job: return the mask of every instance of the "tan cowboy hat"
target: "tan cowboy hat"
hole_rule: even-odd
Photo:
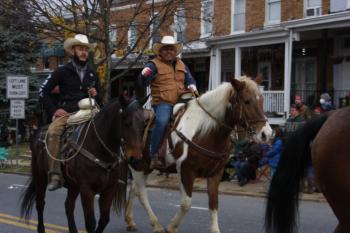
[[[157,55],[159,55],[159,52],[162,47],[171,45],[175,47],[177,51],[177,55],[182,52],[183,47],[182,43],[178,42],[176,42],[173,36],[164,36],[161,41],[161,42],[154,43],[153,48],[153,52]]]
[[[73,46],[81,45],[84,46],[88,47],[91,50],[89,51],[94,51],[95,47],[95,44],[89,43],[88,38],[86,35],[80,34],[76,34],[73,38],[69,38],[65,40],[64,44],[64,48],[68,53],[73,54]]]

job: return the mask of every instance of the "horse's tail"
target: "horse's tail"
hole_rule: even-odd
[[[305,172],[311,158],[310,153],[310,143],[315,137],[327,118],[327,116],[322,116],[312,119],[303,126],[296,130],[291,136],[287,138],[286,143],[282,152],[279,164],[275,174],[272,179],[268,193],[266,210],[265,215],[265,230],[269,233],[293,233],[296,229],[296,215],[298,212],[298,203],[300,183],[305,176]]]
[[[44,144],[39,140],[43,127],[37,131],[30,144],[30,148],[32,153],[31,164],[31,175],[27,182],[27,188],[23,192],[20,198],[21,203],[20,210],[21,217],[27,220],[31,217],[32,210],[39,191],[40,193],[40,197],[44,199],[47,182],[47,173],[48,169],[46,153],[45,154]]]
[[[121,163],[119,167],[118,168],[118,181],[115,196],[114,194],[113,204],[113,208],[117,213],[118,215],[122,213],[122,212],[125,208],[126,203],[127,183],[128,174],[129,170],[128,169],[128,165],[126,161],[122,163]]]
[[[27,220],[30,219],[30,218],[35,200],[36,194],[35,189],[35,185],[33,177],[30,177],[30,178],[27,183],[29,184],[24,192],[21,197],[21,207],[20,211],[21,217]]]

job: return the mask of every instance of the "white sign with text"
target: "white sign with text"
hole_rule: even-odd
[[[11,99],[10,102],[10,118],[13,119],[25,119],[25,101],[23,100],[17,100]]]
[[[15,76],[7,76],[7,90],[6,95],[7,93],[7,99],[27,99],[29,94],[28,87],[29,86],[28,84],[29,80],[27,76],[17,76],[13,75]]]

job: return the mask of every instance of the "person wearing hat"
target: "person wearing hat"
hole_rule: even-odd
[[[332,105],[332,100],[329,94],[327,93],[322,93],[320,97],[320,101],[319,101],[321,106],[322,112],[326,112],[329,111],[334,110],[333,103]]]
[[[196,83],[188,68],[177,55],[181,53],[183,48],[182,43],[176,42],[173,36],[164,36],[160,42],[153,45],[153,51],[157,56],[146,64],[139,77],[140,82],[145,86],[151,86],[152,106],[156,114],[155,126],[152,132],[151,139],[150,153],[151,155],[151,168],[163,167],[158,157],[158,151],[165,132],[166,127],[172,114],[173,107],[181,95],[185,92],[189,90],[193,92],[197,92]]]
[[[94,49],[94,45],[89,42],[86,35],[78,34],[72,38],[68,38],[64,43],[64,49],[71,55],[72,59],[69,63],[56,69],[52,74],[50,78],[46,80],[42,87],[40,94],[45,110],[53,116],[53,121],[50,125],[47,131],[49,171],[49,181],[48,190],[51,191],[58,189],[62,186],[62,176],[60,162],[60,138],[64,131],[68,118],[70,114],[79,110],[78,103],[81,99],[86,98],[90,95],[98,101],[100,100],[100,86],[98,77],[96,73],[88,64],[89,56],[89,52]],[[57,104],[50,93],[58,86],[59,87],[60,93],[58,104]]]

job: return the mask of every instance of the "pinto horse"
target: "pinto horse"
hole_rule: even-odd
[[[88,233],[102,233],[109,221],[110,210],[112,205],[119,211],[124,207],[126,196],[126,182],[128,169],[126,159],[134,157],[141,158],[142,154],[142,131],[138,130],[143,127],[145,122],[143,113],[142,104],[135,100],[132,101],[121,98],[112,101],[108,104],[90,121],[85,126],[80,135],[84,135],[77,143],[81,148],[74,150],[74,156],[67,160],[63,166],[63,173],[65,180],[65,187],[68,189],[65,203],[65,207],[68,223],[70,233],[77,233],[74,217],[75,201],[80,193],[84,213],[86,229]],[[40,136],[46,133],[40,133],[41,129],[31,145],[32,153],[32,175],[29,181],[29,185],[22,198],[21,211],[22,217],[29,219],[35,201],[38,218],[37,233],[45,233],[44,220],[44,211],[46,190],[48,181],[48,169],[47,152],[45,148],[45,143]],[[97,228],[94,213],[94,199],[96,194],[100,194],[99,201],[100,217]]]
[[[229,152],[233,147],[230,137],[231,133],[239,127],[254,134],[255,140],[260,141],[268,141],[272,131],[266,120],[263,109],[263,98],[256,83],[249,78],[243,77],[239,79],[232,79],[231,82],[224,83],[215,89],[206,93],[198,98],[194,99],[187,103],[186,107],[181,117],[175,121],[174,126],[167,139],[167,145],[166,162],[175,166],[177,172],[182,196],[180,208],[178,212],[167,227],[167,232],[172,233],[176,232],[183,218],[191,205],[193,186],[195,178],[199,177],[203,177],[207,179],[207,184],[209,200],[209,207],[211,215],[211,233],[220,233],[218,222],[218,187],[226,164],[229,158]],[[149,149],[146,147],[144,151],[143,163],[131,166],[131,170],[134,178],[130,191],[125,216],[128,230],[136,230],[136,225],[133,218],[133,199],[137,194],[139,199],[149,216],[154,232],[159,233],[164,232],[164,228],[160,224],[149,203],[145,186],[147,176],[151,171],[149,168]]]
[[[286,143],[277,169],[275,175],[272,180],[268,195],[265,218],[265,226],[266,232],[273,233],[291,233],[296,232],[296,215],[298,211],[298,200],[300,184],[305,177],[305,172],[308,165],[312,162],[314,169],[316,181],[320,190],[324,195],[331,207],[339,222],[334,233],[350,233],[350,172],[349,168],[350,162],[349,150],[350,126],[350,108],[342,108],[313,119],[308,122],[289,137]]]

